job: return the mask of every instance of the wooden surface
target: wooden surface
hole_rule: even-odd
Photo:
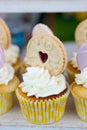
[[[84,122],[79,119],[76,113],[74,103],[71,95],[70,94],[67,104],[65,114],[64,116],[60,121],[50,125],[38,125],[40,126],[32,124],[26,121],[22,115],[20,109],[17,99],[15,99],[15,102],[13,108],[8,112],[7,113],[0,116],[0,126],[4,127],[5,126],[12,126],[20,127],[24,126],[30,128],[28,129],[33,128],[38,128],[38,127],[42,129],[40,130],[43,130],[45,128],[60,128],[61,126],[62,130],[65,130],[65,128],[81,128],[79,129],[83,128],[81,129],[85,128],[86,130],[87,126],[87,123]],[[77,49],[76,43],[75,45],[72,41],[70,45],[70,43],[66,44],[65,45],[66,49],[68,53],[68,54],[69,59],[72,55],[72,52],[76,51]],[[21,56],[23,57],[25,53],[25,49],[24,49]],[[14,128],[16,127],[12,127]]]
[[[0,12],[12,12],[10,13],[15,12],[41,12],[39,13],[44,12],[77,12],[81,11],[79,12],[87,11],[87,0],[0,0]]]

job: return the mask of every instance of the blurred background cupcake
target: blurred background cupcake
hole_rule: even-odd
[[[14,91],[15,91],[19,84],[19,80],[18,79],[15,75],[15,72],[13,67],[9,64],[5,62],[5,56],[4,51],[0,46],[0,115],[8,111],[12,108],[13,104],[14,95]]]
[[[87,43],[87,37],[86,39],[87,33],[87,29],[86,31],[87,23],[87,19],[84,20],[78,24],[78,25],[75,30],[75,41],[78,47],[78,48],[84,44],[85,43]],[[81,73],[80,72],[78,65],[77,60],[76,56],[77,58],[77,53],[74,53],[73,56],[68,63],[67,67],[67,71],[70,83],[72,83],[73,82],[75,78],[75,74]]]
[[[81,70],[80,74],[76,74],[75,77],[75,82],[72,83],[71,88],[71,92],[73,96],[76,108],[77,113],[81,120],[86,121],[87,123],[87,59],[86,61],[87,57],[87,44],[83,44],[79,49],[77,53],[77,58],[79,69]]]

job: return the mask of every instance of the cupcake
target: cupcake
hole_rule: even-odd
[[[32,31],[32,37],[37,36],[35,35],[46,34],[53,35],[53,33],[51,29],[46,25],[41,23],[40,23],[36,25],[35,25]],[[21,68],[22,72],[26,72],[26,68],[29,67],[27,56],[25,56],[24,59],[23,63]]]
[[[87,19],[83,21],[76,27],[75,34],[75,40],[77,44],[78,48],[79,47],[85,43],[86,41],[87,43],[87,28],[86,30],[87,26]],[[72,83],[73,82],[75,78],[75,74],[79,74],[80,72],[79,68],[78,67],[76,56],[78,54],[75,53],[71,59],[69,61],[67,67],[66,71],[67,69],[67,71],[70,83]]]
[[[85,44],[83,44],[79,49],[77,53],[77,60],[80,71],[81,71],[80,74],[76,74],[75,77],[75,82],[72,83],[71,88],[71,92],[73,96],[76,108],[77,113],[81,120],[86,121],[87,123],[87,43]]]
[[[73,82],[75,78],[75,74],[79,74],[80,72],[79,68],[78,67],[76,56],[78,54],[74,53],[72,58],[68,61],[67,68],[66,70],[69,78],[69,83],[71,84]]]
[[[59,39],[52,35],[44,34],[40,34],[36,36],[34,36],[30,39],[28,44],[27,47],[27,54],[26,54],[29,66],[26,68],[26,72],[23,75],[23,81],[19,86],[16,91],[17,98],[18,98],[21,109],[21,111],[26,120],[32,123],[39,124],[46,124],[53,123],[59,120],[63,117],[65,109],[66,103],[69,93],[68,85],[66,82],[65,78],[62,73],[63,73],[66,67],[67,63],[67,58],[65,49],[62,43]]]
[[[3,50],[0,46],[0,115],[8,111],[12,108],[13,103],[14,93],[15,89],[18,87],[19,83],[19,82],[18,78],[14,75],[14,71],[13,67],[9,64],[5,62],[5,55]]]
[[[10,63],[14,69],[16,74],[19,74],[19,72],[21,64],[21,60],[19,56],[19,47],[15,45],[11,44],[11,36],[10,31],[7,25],[4,20],[3,21],[0,17],[0,26],[1,30],[0,28],[0,33],[2,36],[0,38],[0,46],[2,46],[5,51],[5,55],[6,61],[9,65]]]

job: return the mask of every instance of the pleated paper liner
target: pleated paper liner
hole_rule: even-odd
[[[17,90],[16,93],[16,94],[19,101],[22,113],[26,120],[35,124],[48,124],[53,123],[59,120],[63,117],[65,109],[67,99],[69,94],[69,90],[67,90],[67,92],[63,95],[58,98],[55,98],[47,100],[41,101],[43,100],[39,101],[36,101],[38,100],[34,101],[28,100],[20,95],[18,92]]]
[[[80,119],[86,122],[87,122],[87,99],[85,99],[78,97],[71,89],[71,92],[73,96],[74,101],[76,109],[76,111]]]
[[[8,111],[12,108],[14,96],[14,92],[10,92],[12,93],[8,93],[0,94],[0,115],[3,114]]]

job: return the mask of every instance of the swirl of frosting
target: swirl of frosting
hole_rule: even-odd
[[[73,53],[73,56],[70,61],[71,61],[71,63],[74,68],[78,68],[77,59],[76,60],[77,54],[75,53]]]
[[[5,63],[1,69],[0,67],[0,84],[4,84],[7,85],[9,81],[13,79],[14,75],[14,70],[10,64]]]
[[[19,47],[15,45],[13,45],[11,44],[9,48],[6,50],[5,51],[5,59],[7,63],[12,64],[16,63],[17,59],[19,55]]]
[[[82,70],[80,74],[76,74],[75,77],[75,82],[79,85],[83,85],[86,89],[87,87],[87,68],[86,68]]]
[[[51,78],[51,76],[48,71],[48,70],[43,69],[45,68],[35,67],[28,67],[27,70],[27,72],[23,74],[23,81],[20,85],[21,88],[24,93],[27,93],[27,96],[33,96],[33,94],[36,98],[41,97],[46,97],[51,95],[55,95],[60,93],[64,90],[66,89],[66,83],[65,78],[62,74],[58,76],[52,76]]]

